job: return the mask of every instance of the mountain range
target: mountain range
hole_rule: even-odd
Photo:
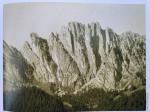
[[[60,32],[58,33],[51,32],[46,40],[35,33],[31,33],[30,36],[31,42],[26,41],[21,49],[21,50],[9,45],[4,41],[4,58],[4,91],[12,91],[18,88],[31,87],[36,87],[42,90],[50,95],[55,95],[62,96],[68,94],[74,94],[83,93],[91,89],[98,88],[102,89],[106,92],[110,92],[115,91],[119,92],[124,91],[134,91],[146,85],[146,47],[145,36],[134,33],[130,31],[120,34],[116,33],[110,28],[103,29],[98,22],[92,23],[85,25],[81,23],[77,22],[69,22],[67,26],[63,26]]]

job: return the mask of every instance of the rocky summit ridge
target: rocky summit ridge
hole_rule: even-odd
[[[30,43],[26,41],[23,47],[20,52],[15,48],[8,45],[4,41],[4,79],[8,82],[5,85],[20,82],[19,84],[27,84],[31,85],[35,83],[48,85],[53,84],[60,90],[77,93],[78,92],[90,89],[91,88],[102,88],[107,91],[112,90],[127,90],[139,87],[145,85],[146,81],[146,48],[145,37],[136,33],[130,32],[119,34],[115,33],[111,28],[102,29],[98,22],[86,25],[76,22],[70,22],[67,26],[63,26],[59,33],[50,33],[49,38],[45,39],[39,36],[35,33],[31,33],[30,37],[32,42]],[[13,76],[14,82],[12,79]]]

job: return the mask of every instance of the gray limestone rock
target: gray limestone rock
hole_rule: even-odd
[[[28,83],[32,82],[33,78],[34,80],[33,72],[33,68],[27,61],[21,53],[20,51],[19,51],[15,48],[10,46],[4,41],[3,47],[4,51],[3,58],[4,66],[3,64],[4,70],[4,90],[7,89],[7,90],[11,90],[18,87],[22,86],[24,83]]]
[[[15,64],[7,60],[9,60],[14,57],[16,57],[11,61],[15,61],[18,56],[23,58],[17,58],[17,64],[21,63],[26,67],[27,66],[31,68],[31,74],[26,74],[28,69],[19,70],[23,68],[12,67],[19,73],[19,77],[33,75],[35,79],[39,82],[49,83],[51,82],[56,84],[60,89],[65,88],[71,88],[72,91],[76,92],[96,87],[101,88],[105,90],[124,90],[128,89],[137,88],[140,86],[145,85],[146,81],[146,62],[145,58],[146,54],[145,47],[145,37],[133,32],[127,32],[120,35],[115,33],[111,28],[102,29],[98,22],[86,25],[76,22],[69,22],[68,26],[62,27],[60,33],[51,33],[48,39],[44,39],[40,37],[35,33],[31,33],[31,37],[32,43],[25,42],[24,46],[20,54],[18,52],[15,48],[11,48],[4,42],[4,64],[7,68],[5,66],[4,72],[6,73],[5,76],[9,75],[12,70],[9,68]],[[15,52],[16,56],[12,53]],[[24,61],[22,62],[18,60]]]

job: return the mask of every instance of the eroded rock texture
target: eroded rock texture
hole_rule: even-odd
[[[8,66],[4,68],[5,73],[5,77],[13,75],[15,78],[15,74],[8,75],[13,71],[9,69],[15,68],[15,72],[18,71],[20,77],[33,75],[33,77],[36,81],[44,83],[54,83],[60,88],[71,88],[72,91],[82,91],[83,89],[87,89],[96,87],[105,89],[106,90],[122,90],[136,88],[145,84],[146,75],[145,71],[146,67],[145,54],[146,54],[145,47],[145,37],[135,33],[131,32],[124,33],[120,35],[116,34],[111,28],[102,29],[99,23],[93,23],[86,25],[76,22],[69,22],[68,26],[62,27],[61,33],[51,33],[47,39],[40,38],[36,33],[31,33],[31,37],[32,43],[25,42],[20,54],[15,48],[11,48],[4,42],[4,66]],[[16,58],[11,60],[15,62],[8,61],[11,58],[15,57]],[[13,52],[17,52],[14,57]],[[18,58],[18,55],[20,56],[23,58]],[[15,67],[19,65],[19,68]],[[29,73],[26,71],[32,71]],[[14,62],[16,65],[14,67]],[[20,67],[20,62],[22,64]],[[7,56],[11,55],[11,57]]]
[[[3,68],[4,66],[4,91],[5,89],[10,90],[12,90],[10,89],[15,88],[23,85],[25,82],[28,83],[32,82],[32,79],[34,79],[33,73],[34,69],[33,68],[27,61],[23,56],[16,48],[8,46],[8,45],[4,40],[4,55],[3,59],[4,63]]]

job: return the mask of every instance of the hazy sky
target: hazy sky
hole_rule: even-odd
[[[111,27],[115,32],[120,33],[131,30],[131,31],[136,32],[141,34],[145,34],[145,9],[144,5],[117,5],[111,4],[113,5],[93,4],[78,4],[48,3],[27,3],[23,4],[8,4],[4,6],[4,39],[7,43],[20,49],[22,46],[25,40],[30,40],[30,34],[31,32],[35,32],[39,34],[40,36],[47,39],[50,32],[59,32],[62,25],[66,25],[71,21],[77,21],[81,22],[85,24],[93,22],[99,22],[102,27],[102,28]]]

